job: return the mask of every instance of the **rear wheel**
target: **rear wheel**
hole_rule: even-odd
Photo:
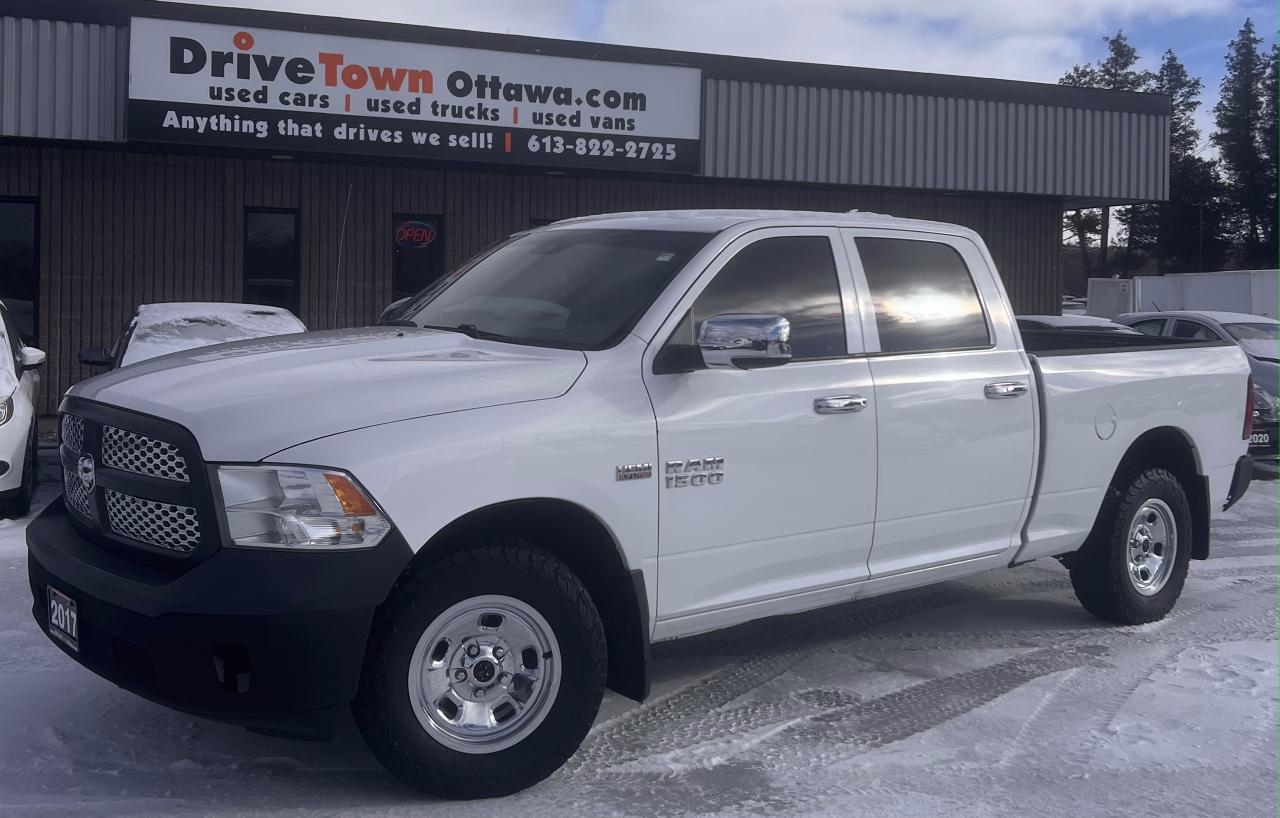
[[[1183,486],[1173,474],[1163,468],[1148,468],[1137,475],[1124,490],[1110,489],[1093,534],[1080,552],[1072,555],[1069,571],[1076,596],[1087,610],[1101,618],[1128,626],[1160,620],[1171,610],[1180,595],[1189,569],[1192,529],[1190,508]]]
[[[506,540],[478,549],[462,551],[415,572],[402,581],[378,615],[353,713],[367,744],[383,764],[406,783],[431,793],[456,798],[481,798],[505,795],[535,784],[557,769],[578,747],[594,719],[602,698],[607,656],[602,624],[589,594],[568,568],[549,554],[521,541]]]

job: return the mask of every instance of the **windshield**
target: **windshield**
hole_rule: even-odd
[[[1280,324],[1256,322],[1258,323],[1229,323],[1222,326],[1238,341],[1258,340],[1273,341],[1280,339]]]
[[[708,242],[712,234],[698,232],[608,229],[543,230],[518,236],[482,254],[435,285],[429,287],[393,314],[396,322],[425,327],[459,329],[477,337],[572,349],[603,349],[618,342],[687,261]]]

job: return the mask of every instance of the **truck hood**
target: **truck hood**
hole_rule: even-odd
[[[195,435],[208,461],[255,461],[300,443],[353,429],[442,413],[557,397],[565,393],[585,368],[586,356],[577,351],[530,347],[473,339],[460,333],[397,327],[304,333],[236,342],[173,353],[118,369],[74,386],[68,394],[164,418],[182,424]]]

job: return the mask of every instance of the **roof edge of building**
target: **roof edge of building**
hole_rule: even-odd
[[[694,67],[703,70],[704,78],[818,86],[834,88],[1045,105],[1169,116],[1171,108],[1168,95],[1095,89],[1025,81],[800,62],[515,35],[306,14],[150,0],[98,0],[88,5],[81,0],[10,0],[5,5],[4,16],[124,26],[135,16],[224,24],[248,24],[326,34],[587,59]]]

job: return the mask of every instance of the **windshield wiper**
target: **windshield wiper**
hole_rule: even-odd
[[[453,326],[431,325],[419,325],[412,322],[406,322],[410,325],[422,328],[461,333],[475,339],[506,341],[512,340],[510,336],[481,330],[471,323],[463,323]]]

